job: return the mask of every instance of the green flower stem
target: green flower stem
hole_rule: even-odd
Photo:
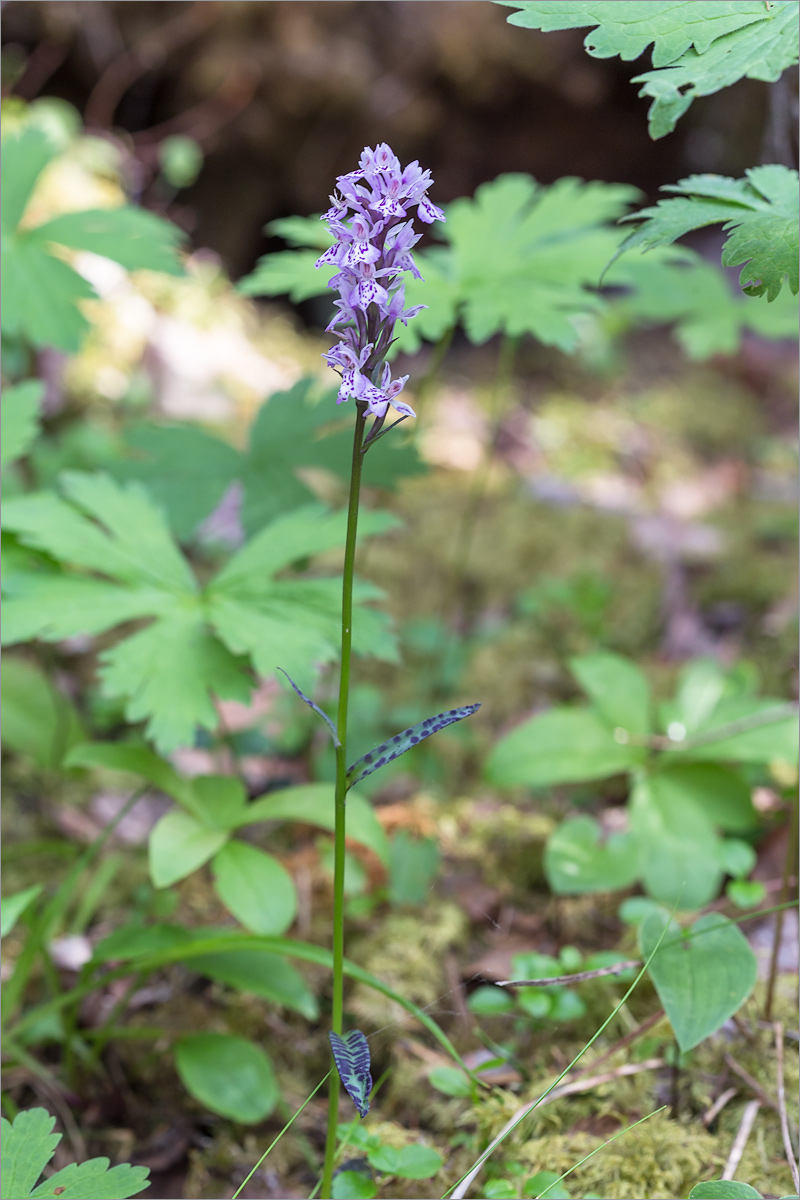
[[[362,467],[362,448],[366,418],[366,404],[357,404],[357,415],[355,424],[343,574],[340,684],[337,717],[337,735],[340,743],[336,750],[334,858],[333,963],[332,1031],[341,1036],[343,1032],[344,930],[344,901],[347,737],[347,722],[350,682],[354,567]],[[329,1089],[328,1123],[322,1184],[322,1196],[328,1200],[331,1194],[337,1130],[340,1080],[333,1060]]]

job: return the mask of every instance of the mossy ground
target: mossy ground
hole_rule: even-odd
[[[359,664],[359,677],[379,686],[388,708],[422,707],[445,693],[483,702],[467,734],[449,732],[419,765],[430,773],[420,811],[439,837],[444,862],[425,905],[392,911],[383,900],[349,923],[348,955],[432,1014],[463,1053],[498,1042],[510,1050],[519,1081],[482,1094],[477,1104],[437,1093],[427,1079],[440,1049],[398,1006],[362,986],[348,988],[348,1018],[373,1034],[374,1078],[388,1072],[367,1122],[394,1144],[422,1140],[442,1153],[446,1167],[437,1181],[387,1182],[384,1196],[430,1197],[461,1175],[514,1111],[542,1091],[585,1044],[622,992],[605,980],[582,989],[588,1015],[569,1026],[536,1026],[516,1014],[483,1019],[467,1013],[453,976],[510,933],[549,954],[570,943],[583,951],[634,946],[616,917],[619,896],[553,900],[541,872],[544,841],[574,793],[496,794],[481,780],[480,762],[498,734],[540,706],[577,697],[566,659],[600,645],[635,657],[666,697],[680,663],[665,652],[665,564],[658,546],[644,550],[633,534],[636,522],[661,510],[682,480],[697,482],[694,513],[671,512],[672,527],[712,530],[699,553],[668,547],[700,629],[723,658],[754,662],[766,692],[786,696],[794,668],[793,557],[789,548],[794,506],[784,487],[793,466],[782,423],[751,389],[712,367],[590,384],[573,365],[542,385],[537,364],[523,361],[514,399],[506,406],[495,469],[438,468],[404,483],[395,496],[368,496],[397,510],[405,526],[362,551],[360,570],[384,588],[406,646],[403,667]],[[72,1081],[85,1107],[123,1093],[125,1118],[141,1141],[179,1114],[193,1127],[183,1194],[199,1198],[227,1195],[327,1070],[328,978],[323,970],[303,968],[324,1010],[318,1026],[175,968],[165,975],[166,996],[123,1020],[129,1032],[142,1025],[163,1030],[149,1042],[123,1038],[111,1042],[99,1077],[74,1070]],[[700,1121],[735,1057],[771,1095],[777,1086],[771,1034],[756,1025],[764,994],[758,988],[736,1028],[728,1027],[693,1051],[675,1075],[669,1066],[621,1077],[542,1107],[500,1149],[481,1178],[508,1177],[515,1162],[526,1172],[566,1170],[621,1128],[663,1104],[678,1104],[602,1150],[570,1178],[573,1195],[593,1192],[606,1198],[685,1196],[696,1181],[719,1175],[750,1094],[745,1085],[708,1130]],[[169,1045],[178,1033],[216,1029],[252,1037],[270,1052],[281,1085],[282,1104],[264,1124],[249,1131],[210,1115],[187,1097],[175,1074]],[[32,841],[52,836],[54,807],[88,800],[86,779],[57,779],[16,765],[7,783],[16,794],[34,798],[23,817],[7,806],[7,845],[28,847],[9,863],[8,891],[65,870],[58,853]],[[312,1189],[324,1135],[325,1104],[317,1097],[276,1148],[246,1195],[305,1196]],[[736,1175],[777,1196],[791,1189],[775,1113],[764,1106]],[[145,920],[157,911],[141,854],[133,852],[103,901],[102,924],[110,929],[129,913],[134,893]],[[316,870],[305,939],[328,944],[331,892],[311,839],[301,831],[275,844],[283,855],[302,849]],[[491,352],[460,352],[448,381],[484,419],[491,402]],[[179,886],[172,919],[195,925],[227,920],[204,869]],[[587,1064],[658,1008],[653,990],[645,985],[588,1056]],[[669,1030],[662,1025],[603,1064],[602,1070],[670,1052]],[[93,343],[74,370],[95,409],[103,400],[88,383],[100,346]],[[438,622],[444,633],[428,650],[408,632],[421,619]],[[613,780],[582,795],[597,807],[625,798]],[[530,494],[543,474],[568,484],[555,499]],[[786,1095],[796,1095],[797,1044],[787,1041]],[[101,1154],[108,1122],[99,1115],[85,1134]],[[395,794],[375,798],[414,805],[414,784],[401,781]],[[793,1026],[792,1000],[781,992],[779,1014]],[[470,909],[460,885],[488,897]],[[43,1053],[57,1071],[60,1053],[52,1044]],[[432,392],[427,422],[436,424],[437,392]],[[618,501],[600,503],[603,484]]]

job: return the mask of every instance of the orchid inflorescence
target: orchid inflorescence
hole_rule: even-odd
[[[337,191],[331,198],[332,207],[322,217],[337,240],[317,261],[316,266],[335,265],[339,271],[329,281],[329,286],[338,289],[337,312],[327,328],[338,336],[340,343],[323,356],[330,366],[342,373],[337,404],[352,397],[377,419],[370,433],[375,436],[391,405],[403,418],[416,415],[411,407],[398,399],[409,376],[393,378],[385,356],[391,344],[397,319],[405,324],[426,305],[405,306],[405,272],[422,279],[410,251],[422,235],[415,233],[412,219],[407,219],[407,209],[416,205],[418,218],[426,224],[445,219],[444,213],[425,194],[432,183],[430,170],[422,170],[416,160],[402,169],[399,160],[385,142],[373,149],[366,147],[362,153],[358,169],[337,178]]]

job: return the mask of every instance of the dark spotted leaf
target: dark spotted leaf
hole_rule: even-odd
[[[370,1056],[369,1047],[365,1036],[360,1030],[352,1030],[342,1037],[331,1031],[329,1037],[336,1066],[343,1085],[353,1101],[361,1117],[365,1116],[369,1109],[369,1094],[372,1088],[372,1078],[370,1072]]]
[[[293,681],[286,671],[279,667],[277,669],[285,676],[293,689],[308,706],[321,717],[328,726],[332,735],[334,746],[338,748],[341,744],[337,732],[335,725],[328,715],[307,696],[301,690]]]
[[[451,724],[470,716],[480,707],[480,702],[443,712],[427,719],[405,730],[377,746],[350,766],[347,773],[347,787],[352,787],[374,771],[397,758],[434,733]]]

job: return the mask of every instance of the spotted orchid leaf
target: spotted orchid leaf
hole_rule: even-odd
[[[347,770],[347,787],[352,787],[376,770],[397,758],[434,733],[453,723],[470,716],[480,707],[480,702],[449,710],[428,718],[385,741],[352,764]]]
[[[298,695],[313,711],[319,715],[328,726],[331,732],[334,746],[338,748],[341,744],[337,732],[335,725],[328,715],[307,696],[300,689],[286,672],[281,667],[276,668],[284,675],[293,689]]]
[[[373,1085],[370,1070],[370,1055],[368,1043],[364,1034],[356,1029],[342,1036],[330,1031],[329,1037],[335,1062],[341,1081],[363,1119],[369,1110],[369,1095]]]

